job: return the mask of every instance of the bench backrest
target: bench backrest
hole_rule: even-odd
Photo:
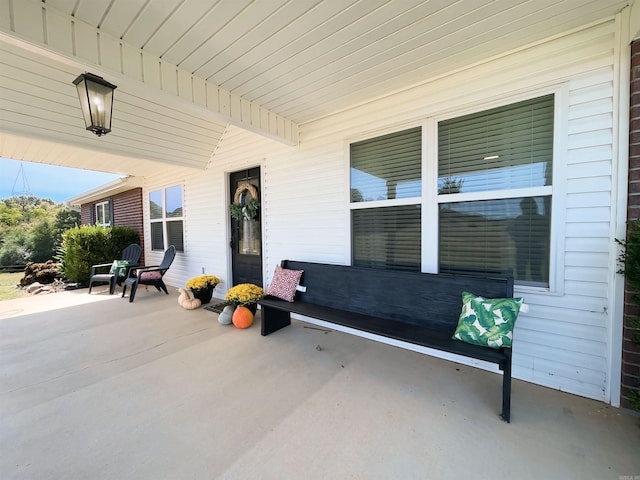
[[[483,277],[467,275],[433,274],[335,265],[288,260],[284,260],[281,267],[304,271],[300,285],[306,287],[306,292],[298,292],[295,300],[398,321],[453,333],[457,324],[462,306],[461,293],[466,291],[489,298],[504,298],[513,296],[513,278]]]

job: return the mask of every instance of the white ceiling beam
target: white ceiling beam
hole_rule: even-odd
[[[0,40],[13,44],[68,64],[72,62],[80,69],[90,69],[92,73],[105,76],[111,82],[131,90],[144,91],[146,95],[157,95],[159,100],[187,111],[196,110],[200,116],[205,112],[213,119],[231,124],[289,145],[298,145],[298,125],[290,120],[267,109],[147,53],[120,40],[73,17],[35,0],[0,0]]]

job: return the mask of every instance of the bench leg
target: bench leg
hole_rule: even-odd
[[[287,326],[291,323],[289,312],[262,306],[261,313],[261,335],[265,336]]]
[[[503,381],[502,404],[502,411],[501,415],[503,419],[508,423],[510,422],[510,411],[511,389],[511,371],[512,363],[511,350],[507,348],[507,359],[501,367],[503,371]]]

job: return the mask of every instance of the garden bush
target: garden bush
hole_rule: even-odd
[[[0,242],[0,265],[4,266],[13,265],[25,265],[30,260],[31,252],[28,246],[28,236],[25,230],[18,229],[6,233]]]
[[[67,280],[84,285],[88,284],[92,265],[98,264],[109,263],[116,259],[120,259],[123,249],[130,244],[140,242],[138,234],[131,228],[118,226],[110,227],[88,226],[81,226],[68,230],[64,233],[59,258],[62,264],[61,270]]]

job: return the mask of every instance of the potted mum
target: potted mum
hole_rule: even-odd
[[[228,290],[224,301],[237,307],[233,314],[232,321],[237,328],[248,328],[253,322],[253,318],[257,309],[257,303],[264,295],[264,289],[254,284],[247,283],[237,285]]]
[[[212,297],[213,291],[216,285],[222,281],[219,278],[213,275],[202,275],[191,278],[186,284],[186,288],[192,291],[195,298],[200,299],[203,304],[209,303]]]
[[[257,307],[257,303],[264,295],[264,290],[255,284],[245,283],[234,286],[227,291],[225,299],[227,303],[236,306],[245,306],[252,309],[255,314]]]

